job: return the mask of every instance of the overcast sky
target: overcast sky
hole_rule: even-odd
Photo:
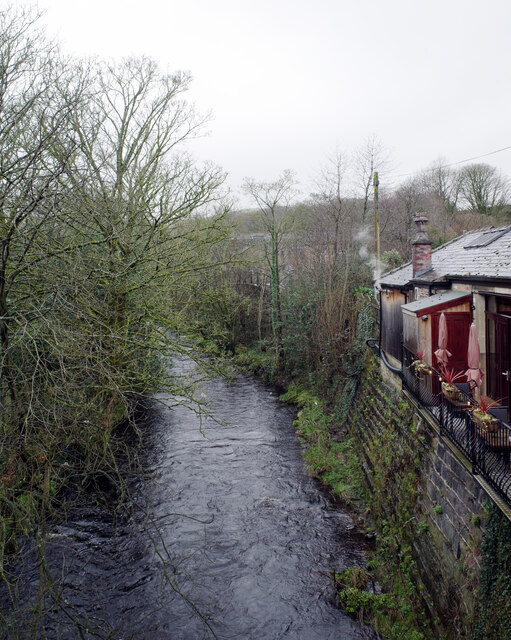
[[[105,58],[144,54],[153,58],[168,70],[189,70],[195,78],[189,96],[202,111],[211,111],[210,136],[194,144],[197,157],[214,161],[228,171],[231,186],[236,190],[247,175],[258,180],[273,180],[285,169],[296,170],[305,194],[318,167],[336,148],[350,152],[374,134],[393,154],[392,172],[379,176],[384,185],[397,182],[402,174],[417,172],[439,157],[455,162],[511,146],[511,81],[510,62],[511,4],[510,0],[432,0],[421,2],[407,0],[195,0],[39,0],[48,34],[58,39],[67,53]],[[511,174],[511,149],[482,159],[500,168],[510,178]]]

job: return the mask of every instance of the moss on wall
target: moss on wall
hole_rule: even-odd
[[[479,603],[475,636],[473,640],[511,640],[511,525],[509,521],[494,504],[489,503],[489,516],[482,545],[483,564],[480,577]]]
[[[368,515],[377,533],[378,549],[373,562],[375,575],[382,581],[384,591],[401,596],[410,608],[409,622],[412,629],[412,621],[426,638],[489,640],[511,640],[511,524],[487,495],[455,453],[402,396],[384,386],[379,373],[379,360],[369,358],[354,407],[349,434],[361,459],[368,490]],[[394,627],[386,638],[409,637]]]
[[[393,595],[399,604],[400,614],[386,620],[377,618],[378,627],[389,638],[430,638],[438,635],[430,614],[434,607],[422,581],[414,554],[414,543],[418,536],[427,535],[429,525],[422,519],[418,505],[418,489],[425,446],[424,439],[417,429],[412,409],[402,398],[384,386],[379,375],[379,361],[375,358],[369,358],[351,419],[350,434],[357,447],[368,488],[367,497],[369,519],[377,534],[377,551],[370,563],[370,569],[385,591]]]

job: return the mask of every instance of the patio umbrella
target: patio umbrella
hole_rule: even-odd
[[[448,334],[447,329],[447,325],[446,318],[443,312],[440,317],[439,323],[438,338],[438,349],[434,352],[438,362],[442,365],[447,365],[448,357],[452,355],[447,349]]]
[[[484,373],[479,367],[480,355],[480,346],[476,327],[474,321],[470,327],[467,355],[467,361],[469,368],[465,373],[467,377],[467,382],[474,381],[479,388],[481,386]]]

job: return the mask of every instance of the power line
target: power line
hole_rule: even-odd
[[[486,157],[511,149],[511,145],[503,148],[480,155],[450,163],[434,167],[429,171],[435,171],[439,169],[447,168]],[[418,170],[413,172],[403,174],[395,175],[390,174],[390,177],[394,178],[398,178],[407,177],[418,174],[422,170]]]

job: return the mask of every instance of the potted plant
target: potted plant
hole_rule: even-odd
[[[472,417],[475,423],[485,432],[492,432],[497,430],[499,420],[489,413],[488,412],[490,408],[500,406],[500,402],[488,396],[480,396],[476,407],[472,409]]]
[[[439,379],[441,382],[441,387],[443,395],[453,404],[460,407],[466,403],[464,396],[454,384],[455,381],[465,375],[461,372],[455,372],[454,369],[448,369],[445,367],[441,367],[441,375]]]
[[[424,351],[418,349],[417,354],[417,359],[411,363],[410,368],[413,368],[416,375],[418,376],[429,373],[430,369],[428,365],[423,361],[424,355]]]

